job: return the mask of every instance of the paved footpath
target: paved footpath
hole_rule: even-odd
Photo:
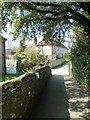
[[[66,119],[73,118],[83,118],[83,120],[86,120],[86,118],[89,118],[88,105],[88,95],[86,91],[81,89],[80,85],[75,81],[68,76],[68,67],[66,64],[65,66],[56,68],[57,69],[52,69],[52,76],[48,82],[46,88],[44,90],[42,95],[39,100],[37,105],[34,110],[32,116],[32,118],[68,118]]]

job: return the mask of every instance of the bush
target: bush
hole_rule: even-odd
[[[70,62],[70,53],[65,53],[65,56],[66,62]]]
[[[14,79],[20,76],[22,74],[16,73],[18,74],[13,75],[15,74],[3,74],[2,76],[2,80],[0,82],[1,82]]]
[[[73,74],[73,76],[77,79],[82,83],[83,83],[88,86],[90,86],[90,55],[82,55],[84,56],[76,57],[72,60]]]
[[[45,55],[41,54],[40,53],[40,52],[34,49],[30,50],[27,49],[23,52],[18,53],[17,52],[16,57],[18,61],[18,71],[21,72],[25,73],[28,72],[34,71],[42,66],[46,65],[48,62],[47,57]]]
[[[73,41],[76,43],[74,43],[72,48],[71,51],[71,58],[73,71],[71,72],[73,72],[73,76],[80,81],[80,82],[85,84],[86,85],[90,86],[90,36],[87,35],[87,34],[81,26],[78,26],[77,23],[74,29],[75,35],[75,39],[77,40]]]

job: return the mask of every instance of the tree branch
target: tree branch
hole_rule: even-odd
[[[78,2],[78,3],[82,9],[86,11],[90,14],[90,2]]]
[[[60,7],[58,6],[61,4],[53,2],[48,3],[50,2],[31,2],[35,5],[47,7],[48,6],[56,7]]]
[[[41,19],[53,20],[55,21],[60,20],[73,19],[75,18],[73,16],[69,16],[63,15],[65,16],[57,16],[53,17],[55,16],[49,17],[44,17]]]

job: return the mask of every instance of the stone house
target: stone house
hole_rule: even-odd
[[[11,49],[7,49],[5,50],[6,54],[6,59],[10,59],[11,55]]]
[[[68,48],[61,43],[55,41],[51,42],[48,43],[44,41],[40,41],[36,46],[37,51],[38,50],[40,50],[41,53],[47,55],[49,59],[53,59],[51,58],[53,57],[57,59],[64,58],[66,52],[67,53],[68,52]]]
[[[2,75],[2,73],[6,73],[6,65],[5,62],[6,64],[5,59],[5,44],[6,38],[5,38],[0,35],[0,75]]]

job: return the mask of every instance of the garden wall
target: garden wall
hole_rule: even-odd
[[[65,62],[65,58],[60,58],[62,59],[50,60],[50,67],[52,68],[57,66]]]
[[[51,70],[49,66],[45,66],[47,67],[42,68],[36,72],[40,73],[39,74],[39,76],[34,73],[32,74],[28,73],[30,74],[25,74],[17,78],[10,81],[5,82],[1,85],[2,87],[2,118],[29,118],[32,111],[32,109],[35,105],[36,101],[37,101],[42,90],[45,85],[49,79],[49,78],[51,75]]]

